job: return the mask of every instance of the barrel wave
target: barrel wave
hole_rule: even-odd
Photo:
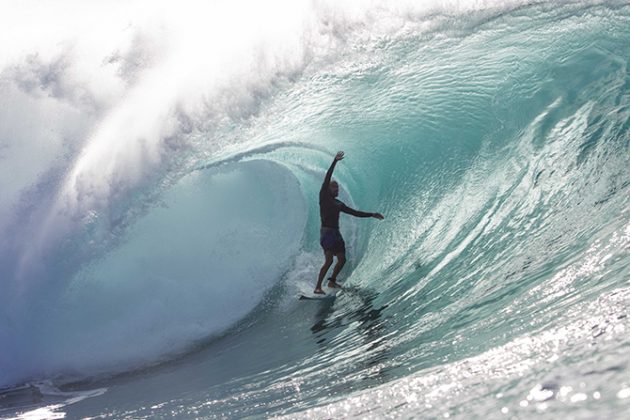
[[[630,256],[630,6],[625,2],[402,2],[344,3],[304,1],[259,5],[243,2],[146,11],[141,2],[107,8],[95,5],[78,10],[82,19],[58,28],[53,9],[39,17],[40,37],[22,37],[1,56],[0,167],[0,280],[0,415],[15,418],[30,416],[231,418],[254,417],[528,417],[622,418],[630,413],[627,357]],[[341,276],[345,288],[334,301],[297,301],[297,294],[313,290],[320,264],[318,190],[337,149],[347,153],[335,170],[343,201],[355,208],[385,214],[385,220],[341,218],[349,261]],[[2,31],[19,31],[15,23],[27,18],[35,2],[16,9]],[[87,37],[76,35],[89,26]]]

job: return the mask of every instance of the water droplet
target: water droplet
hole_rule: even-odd
[[[624,388],[617,392],[617,394],[616,394],[619,399],[624,399],[630,397],[630,388]]]

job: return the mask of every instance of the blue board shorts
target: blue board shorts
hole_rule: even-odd
[[[328,251],[334,254],[345,253],[345,243],[341,234],[338,229],[323,227],[320,230],[320,244],[324,250],[324,251]]]

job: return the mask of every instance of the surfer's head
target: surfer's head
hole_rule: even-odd
[[[329,189],[333,197],[337,197],[339,192],[339,186],[337,182],[333,180],[334,181],[331,181],[329,185]]]

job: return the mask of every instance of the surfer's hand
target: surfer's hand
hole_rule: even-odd
[[[372,217],[376,218],[383,221],[384,217],[382,214],[378,213],[374,213],[373,212]]]
[[[343,159],[344,157],[344,152],[342,151],[338,151],[334,159],[335,161],[339,161]]]

